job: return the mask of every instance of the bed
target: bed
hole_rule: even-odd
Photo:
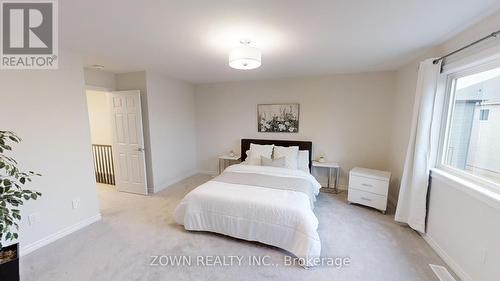
[[[262,145],[271,144],[284,147],[298,146],[301,151],[308,151],[308,171],[278,167],[243,164],[229,166],[221,175],[199,186],[187,194],[176,208],[174,216],[176,222],[184,226],[185,230],[214,232],[249,241],[256,241],[284,249],[304,261],[310,260],[320,256],[321,245],[319,236],[317,232],[318,220],[313,212],[314,202],[321,186],[310,173],[312,149],[312,143],[300,141],[284,141],[241,139],[242,162],[246,159],[250,144],[258,144]],[[305,266],[311,266],[306,262]]]

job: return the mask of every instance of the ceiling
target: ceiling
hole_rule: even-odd
[[[499,0],[313,0],[309,1],[279,0],[221,0],[217,1],[201,0],[156,1],[150,0],[59,0],[59,13],[60,45],[83,54],[85,65],[102,64],[107,71],[120,72],[143,70],[155,70],[175,78],[195,83],[305,76],[395,69],[416,58],[423,50],[438,44],[500,8]],[[244,71],[231,69],[228,65],[228,53],[243,38],[252,39],[252,44],[262,50],[262,66],[255,70]]]

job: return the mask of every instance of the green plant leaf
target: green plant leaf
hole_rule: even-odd
[[[20,210],[16,207],[23,205],[26,200],[36,200],[42,193],[26,189],[22,189],[24,185],[31,181],[31,177],[41,175],[32,171],[24,172],[17,167],[18,163],[15,159],[4,154],[5,151],[12,150],[11,143],[18,143],[22,140],[15,133],[8,131],[0,131],[0,249],[2,246],[1,241],[18,239],[19,224],[18,223],[21,219],[21,215]]]

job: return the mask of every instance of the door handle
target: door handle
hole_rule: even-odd
[[[137,151],[142,152],[144,152],[145,149],[143,148],[138,148]]]

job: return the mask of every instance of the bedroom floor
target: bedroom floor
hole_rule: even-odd
[[[319,232],[322,242],[322,257],[350,257],[351,265],[342,268],[328,267],[319,267],[307,270],[297,266],[283,266],[284,251],[257,243],[243,241],[215,234],[188,232],[173,222],[172,213],[184,194],[211,178],[205,175],[195,175],[153,196],[142,196],[116,192],[113,188],[103,185],[97,186],[103,219],[96,223],[34,252],[21,259],[21,279],[41,281],[118,280],[320,280],[387,281],[438,280],[429,267],[429,263],[444,265],[442,261],[417,233],[394,222],[392,214],[386,215],[364,207],[346,204],[345,192],[338,195],[323,193],[319,195],[315,210],[320,223]],[[151,257],[160,255],[215,256],[269,256],[266,261],[282,266],[234,266],[230,267],[174,266],[150,266]]]

